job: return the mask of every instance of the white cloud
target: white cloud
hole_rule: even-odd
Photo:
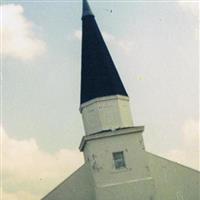
[[[199,122],[194,120],[188,120],[183,126],[182,130],[184,138],[183,139],[185,144],[189,147],[191,147],[191,145],[196,148],[198,148],[198,147],[200,140],[199,142],[200,137]]]
[[[182,130],[183,134],[183,138],[181,142],[181,146],[178,148],[171,150],[170,151],[166,153],[166,157],[172,160],[176,161],[185,165],[196,169],[200,169],[200,165],[199,167],[200,162],[199,147],[200,149],[199,143],[200,145],[200,135],[199,122],[194,120],[189,120],[183,125]]]
[[[133,49],[133,42],[129,39],[122,39],[118,41],[117,44],[120,48],[121,46],[121,48],[124,52],[125,53],[130,55]]]
[[[122,52],[127,55],[128,55],[132,52],[133,48],[133,41],[129,40],[131,39],[123,38],[118,38],[115,36],[109,33],[104,31],[103,33],[102,31],[102,34],[104,38],[108,45],[110,45],[119,50],[121,54]]]
[[[79,40],[81,40],[82,35],[82,31],[80,30],[76,30],[74,33],[75,38]]]
[[[198,16],[199,10],[199,6],[200,6],[199,2],[195,2],[189,1],[191,2],[187,1],[183,1],[179,0],[180,1],[177,1],[179,6],[181,7],[183,11],[189,13],[193,15]]]
[[[0,6],[0,9],[2,13],[2,33],[3,49],[1,53],[2,55],[22,60],[30,60],[44,53],[46,48],[45,42],[37,38],[33,30],[33,26],[32,22],[31,22],[25,18],[24,14],[24,10],[22,6],[21,5],[7,4],[8,5],[4,5]]]
[[[179,2],[178,0],[178,4],[185,13],[192,16],[196,17],[199,21],[198,20],[198,24],[196,28],[196,39],[199,40],[200,27],[199,24],[200,18],[199,14],[200,8],[200,2],[185,2],[180,0]]]
[[[35,139],[19,140],[9,137],[4,130],[2,134],[3,138],[3,178],[4,182],[3,187],[5,199],[34,200],[42,197],[46,193],[48,192],[60,182],[73,172],[75,170],[82,165],[83,161],[82,156],[78,151],[66,149],[62,149],[59,151],[51,154],[40,149]]]
[[[130,54],[133,48],[133,42],[131,40],[122,38],[118,38],[111,34],[107,32],[103,31],[102,34],[104,39],[108,45],[113,46],[115,46],[113,47],[120,50],[120,54],[122,52],[126,54]],[[82,32],[81,30],[76,30],[74,33],[74,37],[80,41],[81,40]]]
[[[111,42],[112,43],[116,42],[116,37],[113,35],[109,33],[104,31],[103,33],[102,31],[102,34],[104,38],[107,42]]]
[[[33,193],[30,193],[22,191],[18,191],[14,193],[10,192],[11,193],[7,192],[6,193],[3,189],[2,196],[2,198],[6,200],[36,200],[40,199],[40,196],[32,194]]]

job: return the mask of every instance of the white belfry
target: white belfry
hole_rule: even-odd
[[[129,103],[129,98],[124,96],[116,95],[114,96],[110,96],[97,98],[89,101],[81,105],[81,108],[80,108],[82,115],[85,131],[87,135],[96,133],[109,130],[114,130],[122,128],[132,127],[133,125]]]

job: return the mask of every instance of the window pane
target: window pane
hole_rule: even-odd
[[[124,157],[124,153],[122,152],[115,152],[114,154],[113,152],[113,157],[116,170],[117,169],[118,169],[126,167]]]

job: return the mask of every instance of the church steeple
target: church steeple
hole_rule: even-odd
[[[114,130],[127,127],[132,127],[133,125],[129,104],[129,98],[120,78],[110,54],[99,29],[94,16],[87,1],[88,0],[83,0],[82,30],[82,59],[81,82],[81,102],[80,111],[82,115],[86,135],[94,134],[99,133],[103,131],[110,130]]]
[[[153,200],[153,180],[149,171],[145,155],[142,135],[143,127],[134,127],[129,104],[129,98],[120,78],[103,38],[87,1],[83,0],[82,33],[82,51],[81,94],[81,105],[80,110],[82,115],[83,123],[86,135],[83,138],[80,145],[80,150],[84,152],[85,161],[88,165],[92,174],[93,181],[95,185],[95,198],[90,199],[107,200],[141,200]],[[141,193],[141,189],[146,192]]]
[[[109,96],[116,95],[128,96],[117,71],[109,52],[107,48],[101,33],[99,29],[93,14],[87,1],[88,0],[83,0],[83,4],[82,27],[82,62],[81,85],[81,104],[82,104],[96,98]]]
[[[88,0],[83,0],[83,10],[82,17],[89,16],[89,15],[93,15],[93,14],[87,1]]]

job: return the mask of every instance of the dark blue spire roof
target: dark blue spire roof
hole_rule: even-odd
[[[88,0],[83,0],[83,11],[82,16],[85,17],[83,16],[93,15],[93,14],[87,1]]]
[[[86,0],[83,0],[83,5],[82,28],[82,61],[81,84],[81,104],[98,97],[102,97],[114,95],[119,95],[128,96],[126,91],[124,87],[114,64],[105,43],[97,24],[93,14]]]

